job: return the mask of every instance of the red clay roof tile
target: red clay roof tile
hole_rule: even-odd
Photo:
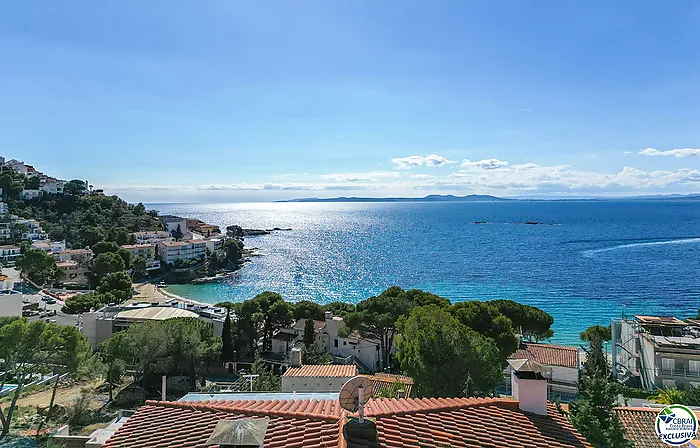
[[[529,359],[545,365],[565,367],[579,369],[579,353],[577,348],[550,344],[523,343],[519,349],[508,357],[510,359]]]
[[[378,434],[378,441],[372,441],[348,435],[343,429],[346,413],[334,400],[265,400],[181,402],[149,402],[138,410],[103,446],[107,448],[165,448],[206,447],[205,443],[219,420],[265,415],[271,418],[265,438],[264,447],[314,448],[319,447],[357,448],[456,447],[591,447],[563,416],[551,405],[546,416],[540,416],[520,411],[515,400],[507,398],[434,398],[430,399],[372,399],[366,406],[366,415],[375,420]]]
[[[293,367],[288,369],[282,376],[290,377],[292,376],[299,377],[353,377],[357,375],[357,367],[354,365],[332,365],[303,365],[300,367]]]

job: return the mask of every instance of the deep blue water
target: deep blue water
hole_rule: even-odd
[[[194,217],[222,226],[236,224],[252,228],[290,227],[294,230],[246,239],[246,245],[256,247],[261,254],[227,280],[209,284],[171,286],[171,292],[205,302],[236,301],[247,299],[264,290],[278,291],[288,300],[310,299],[322,303],[338,300],[356,302],[375,294],[392,285],[424,289],[456,301],[505,298],[540,307],[555,316],[555,336],[551,342],[577,344],[578,333],[590,325],[607,322],[623,313],[648,313],[683,316],[694,315],[700,306],[700,203],[688,201],[650,202],[542,202],[434,203],[275,203],[253,204],[151,204],[158,212]],[[539,221],[544,225],[525,225],[526,221]]]

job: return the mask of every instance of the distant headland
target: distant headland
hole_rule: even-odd
[[[418,198],[408,197],[395,197],[383,198],[361,197],[348,197],[326,198],[303,198],[287,200],[279,200],[273,202],[479,202],[512,201],[513,199],[502,198],[489,195],[479,195],[474,194],[465,196],[443,195],[430,195]]]
[[[674,201],[678,200],[685,201],[696,201],[700,200],[700,194],[686,194],[651,195],[637,196],[615,197],[576,197],[568,198],[554,197],[550,198],[544,197],[529,197],[505,198],[489,195],[485,195],[473,194],[464,196],[446,195],[438,195],[434,194],[422,197],[388,197],[384,198],[376,197],[346,197],[324,198],[299,198],[293,199],[272,201],[278,203],[331,203],[350,202],[361,203],[384,202],[507,202],[530,201]]]

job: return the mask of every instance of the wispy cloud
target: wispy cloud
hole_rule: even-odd
[[[461,166],[462,168],[467,170],[474,169],[488,170],[492,170],[504,167],[508,165],[508,161],[502,161],[498,159],[493,158],[491,159],[486,159],[478,161],[472,161],[468,159],[463,159]]]
[[[440,155],[432,154],[424,157],[416,155],[412,156],[391,159],[396,169],[405,170],[420,166],[437,167],[455,163],[457,162],[448,159]]]
[[[678,158],[682,158],[692,156],[700,156],[700,148],[688,148],[674,149],[662,151],[654,148],[645,148],[647,149],[640,150],[639,154],[647,156],[670,156]]]
[[[369,182],[384,179],[396,178],[400,176],[399,172],[391,171],[374,171],[376,172],[356,173],[336,173],[320,175],[319,178],[330,181],[341,182]]]

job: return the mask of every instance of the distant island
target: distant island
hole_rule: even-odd
[[[279,200],[273,202],[492,202],[513,201],[513,199],[502,198],[489,195],[479,195],[473,194],[464,196],[444,195],[429,195],[421,198],[403,197],[376,198],[368,197],[348,197],[326,198],[302,198],[287,200]]]
[[[422,197],[389,197],[385,198],[373,197],[346,197],[324,198],[300,198],[285,200],[277,200],[272,202],[279,203],[331,203],[350,202],[363,203],[386,202],[506,202],[529,201],[675,201],[679,200],[684,201],[695,201],[700,200],[700,195],[696,194],[686,194],[651,195],[639,196],[617,197],[582,197],[562,198],[558,197],[548,198],[544,197],[540,198],[532,197],[505,198],[489,195],[483,195],[473,194],[464,196],[446,195],[436,195],[435,194]]]

